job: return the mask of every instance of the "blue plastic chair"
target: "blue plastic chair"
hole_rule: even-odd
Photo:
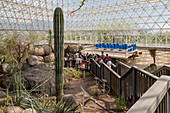
[[[131,48],[127,50],[129,51],[127,52],[131,52],[133,49]]]
[[[99,47],[99,44],[96,44],[96,49],[100,48]]]
[[[100,42],[99,44],[99,48],[102,48],[102,44]]]
[[[105,46],[105,43],[102,43],[102,48],[106,47]]]
[[[134,44],[133,47],[133,51],[137,49],[136,44]]]
[[[111,48],[112,44],[110,42],[109,44],[109,48]]]
[[[128,48],[128,44],[124,44],[124,49],[127,49]]]
[[[107,50],[107,45],[105,43],[103,48],[105,49],[103,50]]]
[[[122,51],[123,47],[122,45],[119,45],[119,51]]]

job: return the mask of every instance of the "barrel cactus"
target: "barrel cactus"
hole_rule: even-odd
[[[55,10],[54,15],[53,25],[54,33],[54,40],[55,56],[55,72],[56,80],[55,78],[56,82],[56,102],[57,102],[61,101],[63,92],[63,72],[64,56],[63,48],[64,40],[64,21],[63,12],[61,8],[57,7]]]

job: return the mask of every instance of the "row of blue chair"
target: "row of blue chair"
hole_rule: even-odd
[[[109,49],[113,50],[114,49],[119,49],[120,52],[122,49],[127,49],[129,50],[127,51],[132,51],[136,50],[136,44],[130,45],[128,47],[128,44],[124,44],[120,45],[119,43],[115,44],[110,44],[112,43],[107,44],[103,43],[98,43],[100,44],[96,44],[96,48],[98,49],[99,48],[104,48],[104,50]],[[128,49],[128,48],[129,48],[130,49]]]
[[[137,48],[136,44],[132,44],[134,45],[127,46],[131,49],[128,49],[128,53],[129,52],[136,50]]]

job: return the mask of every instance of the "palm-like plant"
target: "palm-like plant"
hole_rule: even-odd
[[[152,58],[153,58],[154,64],[156,63],[156,50],[158,49],[154,48],[150,48],[148,49]]]

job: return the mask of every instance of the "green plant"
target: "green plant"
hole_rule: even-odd
[[[5,57],[3,56],[1,57],[0,58],[0,65],[2,65],[5,61]]]
[[[10,98],[9,100],[9,96],[7,96],[7,100],[5,105],[20,106],[23,108],[31,108],[36,110],[36,112],[41,113],[74,113],[78,108],[78,106],[72,107],[72,104],[67,105],[67,101],[64,103],[61,102],[61,101],[56,104],[55,100],[51,98],[47,95],[42,96],[42,94],[32,95],[32,92],[37,90],[37,89],[45,84],[52,76],[50,77],[42,83],[34,86],[31,90],[27,90],[22,82],[23,78],[22,80],[21,73],[19,72],[15,72],[14,76],[15,84],[14,83],[15,88],[12,95],[14,96],[14,98]],[[5,109],[5,106],[2,108]]]
[[[74,74],[74,78],[78,79],[82,77],[82,75],[83,75],[81,71],[76,71]]]
[[[90,72],[86,72],[86,77],[92,76],[91,75],[91,73]]]
[[[158,49],[154,48],[150,48],[148,49],[150,53],[150,54],[153,59],[155,65],[156,59],[156,50]]]
[[[96,88],[92,90],[92,95],[97,97],[98,95],[99,97],[99,90]]]
[[[117,110],[124,111],[126,108],[126,104],[127,104],[125,99],[124,96],[122,96],[117,98],[116,97],[115,103],[117,107]]]
[[[57,7],[55,10],[54,15],[54,25],[53,23],[54,27],[54,40],[55,56],[55,72],[56,80],[55,78],[56,82],[56,95],[57,99],[56,102],[60,102],[62,98],[63,92],[63,64],[64,62],[63,57],[64,59],[63,52],[64,36],[64,21],[63,12],[61,8]]]

